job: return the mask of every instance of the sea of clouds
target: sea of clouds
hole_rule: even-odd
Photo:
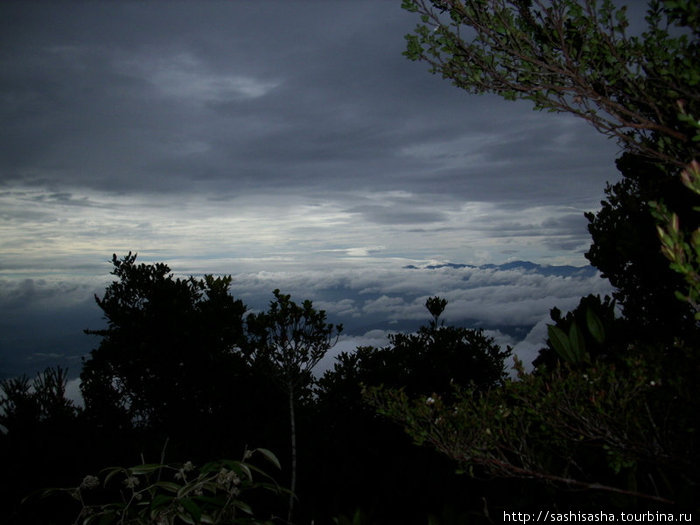
[[[574,308],[582,297],[591,293],[603,295],[611,291],[610,284],[591,267],[543,266],[527,263],[476,266],[453,264],[397,264],[381,267],[302,271],[270,271],[233,274],[232,294],[243,301],[251,311],[264,310],[272,297],[272,290],[278,288],[298,302],[311,299],[315,307],[326,311],[329,322],[344,324],[344,331],[340,340],[319,365],[317,374],[332,367],[335,356],[342,351],[352,351],[358,346],[385,346],[389,333],[413,331],[431,319],[424,304],[428,297],[439,296],[449,300],[442,319],[448,324],[483,329],[501,345],[513,347],[516,355],[529,365],[543,346],[550,309],[556,307],[565,312]],[[67,366],[72,380],[69,386],[69,393],[77,399],[81,359],[100,342],[98,338],[84,334],[83,329],[104,327],[104,322],[93,296],[101,294],[109,280],[104,278],[79,279],[62,275],[39,279],[21,278],[0,280],[0,328],[5,335],[0,342],[0,379],[24,374],[32,375],[48,366]]]

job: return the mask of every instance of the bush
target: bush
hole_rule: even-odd
[[[188,524],[272,524],[272,515],[267,519],[261,518],[247,501],[263,491],[275,494],[289,493],[282,488],[263,470],[247,461],[257,454],[280,469],[280,465],[275,455],[267,449],[258,448],[244,453],[242,461],[222,460],[207,463],[198,469],[189,461],[183,464],[143,464],[128,468],[112,467],[102,470],[98,476],[88,474],[77,487],[50,489],[43,492],[44,496],[67,494],[78,501],[81,507],[75,522],[87,525],[94,523],[104,525],[116,523],[132,525],[151,524],[163,525]]]

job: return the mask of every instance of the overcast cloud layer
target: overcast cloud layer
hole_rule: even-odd
[[[461,296],[448,271],[439,284],[419,271],[408,277],[402,266],[415,262],[452,261],[476,264],[529,260],[544,264],[586,264],[583,255],[589,244],[583,212],[598,208],[606,181],[617,179],[613,164],[618,147],[572,117],[533,112],[527,103],[511,103],[489,96],[470,96],[402,57],[404,38],[418,20],[400,9],[400,1],[356,0],[342,2],[310,1],[203,2],[3,3],[0,23],[0,279],[3,312],[13,312],[3,332],[28,321],[19,312],[40,312],[46,294],[71,301],[70,311],[94,320],[91,293],[106,281],[110,254],[137,251],[144,260],[165,261],[182,273],[226,273],[271,276],[305,284],[297,290],[311,294],[318,282],[340,275],[379,276],[375,288],[390,298],[389,288],[408,281],[426,296],[450,292],[456,307],[480,312],[488,325],[492,309],[513,326],[536,309],[527,300],[541,303],[528,325],[549,308],[548,282],[519,283],[523,300],[491,293],[488,301],[472,289]],[[345,302],[347,316],[393,308],[380,294],[375,303]],[[594,278],[577,292],[600,287]],[[422,314],[418,296],[411,308]],[[278,285],[268,279],[266,293]],[[329,313],[341,307],[326,303]]]

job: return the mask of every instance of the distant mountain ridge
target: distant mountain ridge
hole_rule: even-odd
[[[559,265],[542,265],[526,261],[518,260],[498,265],[494,264],[484,264],[479,266],[459,263],[446,263],[434,265],[428,265],[421,267],[413,265],[408,265],[403,267],[404,269],[431,270],[446,268],[461,269],[465,268],[486,270],[493,269],[501,271],[512,270],[521,270],[527,273],[535,273],[547,276],[574,277],[591,277],[596,275],[598,270],[589,265],[583,266]]]

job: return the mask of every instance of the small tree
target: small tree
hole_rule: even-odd
[[[301,399],[310,392],[308,388],[313,381],[312,370],[325,355],[336,343],[343,329],[342,325],[326,324],[326,311],[314,309],[311,301],[306,300],[300,306],[291,300],[291,296],[282,294],[276,289],[268,311],[247,316],[247,324],[249,333],[248,352],[250,359],[257,364],[269,367],[279,385],[287,393],[290,425],[291,467],[291,476],[288,520],[291,524],[292,518],[297,475],[297,439],[295,405]]]
[[[661,253],[656,233],[657,222],[649,212],[649,202],[662,202],[678,212],[679,222],[691,231],[700,226],[700,215],[692,209],[699,197],[683,187],[681,178],[641,156],[625,153],[615,162],[623,179],[605,188],[606,198],[597,212],[586,214],[592,243],[586,257],[615,288],[613,295],[623,309],[624,316],[633,323],[645,340],[667,341],[682,333],[690,335],[694,323],[692,306],[677,300],[673,293],[683,288],[683,278],[669,267],[669,260]],[[665,330],[657,330],[662,325]]]
[[[373,523],[418,523],[429,512],[435,512],[454,496],[457,506],[467,505],[462,496],[468,481],[455,474],[453,466],[430,450],[414,447],[401,428],[382,418],[363,399],[362,390],[381,385],[387,388],[401,389],[406,395],[438,398],[450,397],[457,387],[484,391],[502,384],[505,379],[505,361],[510,354],[510,348],[502,350],[484,331],[446,325],[440,317],[448,304],[444,298],[430,297],[425,303],[430,319],[413,334],[391,334],[385,347],[359,347],[354,352],[341,352],[333,366],[317,382],[317,408],[324,426],[323,435],[319,436],[317,448],[323,457],[335,457],[331,467],[321,466],[318,471],[329,490],[316,496],[320,506],[331,500],[346,512],[358,508],[368,511]],[[332,489],[341,483],[350,490],[339,494]],[[420,480],[415,479],[415,472],[420,472]],[[342,456],[338,457],[337,450],[343,450]]]
[[[52,508],[50,514],[40,508],[21,505],[21,500],[33,491],[48,485],[62,482],[85,458],[85,433],[80,421],[80,412],[66,396],[67,370],[62,368],[48,368],[31,380],[25,376],[0,381],[0,462],[6,475],[0,479],[0,492],[3,503],[3,520],[9,523],[44,523],[61,515],[61,507]]]
[[[107,328],[86,332],[102,337],[100,343],[85,362],[81,377],[86,409],[91,418],[111,427],[118,423],[128,428],[134,425],[171,433],[196,432],[196,428],[216,420],[223,421],[230,412],[231,402],[235,400],[236,379],[247,374],[247,366],[239,348],[243,335],[243,317],[246,307],[228,293],[231,277],[174,278],[166,264],[136,264],[136,255],[129,254],[121,260],[113,256],[113,274],[117,279],[108,286],[103,297],[96,299],[108,323]]]
[[[360,390],[364,387],[384,385],[393,388],[401,388],[411,395],[426,395],[437,394],[448,397],[456,386],[472,386],[479,390],[485,390],[502,384],[507,375],[505,361],[511,354],[512,348],[501,349],[492,338],[479,329],[470,329],[454,326],[445,326],[440,317],[448,303],[444,298],[431,297],[424,303],[432,318],[426,326],[422,326],[413,334],[389,334],[389,345],[381,348],[359,347],[352,353],[342,352],[337,358],[333,369],[327,371],[319,381],[319,397],[323,399],[336,397],[336,404],[351,407],[361,404]]]
[[[24,434],[43,423],[58,422],[66,423],[74,420],[78,412],[72,401],[66,398],[67,370],[59,367],[49,368],[38,374],[31,383],[29,378],[25,376],[0,381],[0,425],[4,426],[7,432],[20,439],[28,437]]]

